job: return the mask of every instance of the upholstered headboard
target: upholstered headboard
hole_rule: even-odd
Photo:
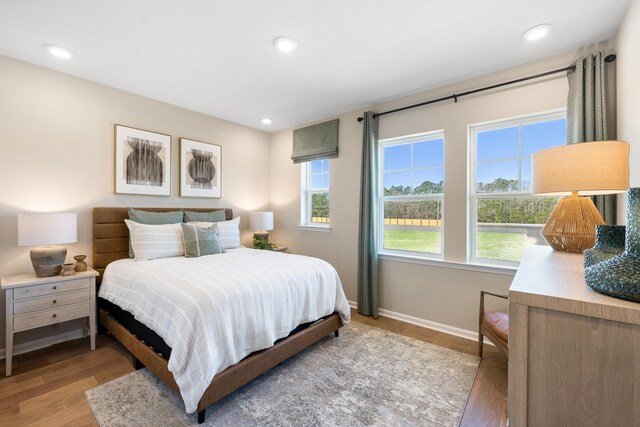
[[[128,208],[124,207],[99,207],[93,209],[93,268],[101,274],[97,279],[99,284],[102,278],[102,274],[107,265],[112,262],[117,260],[129,257],[129,231],[124,221],[128,216]],[[200,212],[208,212],[220,210],[224,210],[226,219],[229,220],[233,218],[233,213],[232,209],[224,208],[186,208],[175,207],[171,208],[134,208],[141,210],[159,212],[164,212],[180,210],[184,210]]]

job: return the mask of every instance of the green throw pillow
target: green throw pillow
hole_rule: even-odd
[[[193,222],[218,222],[226,220],[226,215],[225,210],[215,210],[217,211],[204,212],[184,211],[184,223]]]
[[[183,223],[182,225],[183,237],[186,257],[197,257],[205,255],[218,254],[222,252],[222,249],[218,240],[216,229],[200,228],[193,225]]]
[[[184,212],[181,210],[165,212],[154,212],[128,208],[128,214],[130,220],[138,223],[152,225],[157,225],[181,223],[183,222]],[[129,258],[134,258],[134,253],[131,245],[131,241],[129,239]]]

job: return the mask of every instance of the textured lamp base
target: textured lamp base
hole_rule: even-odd
[[[547,222],[540,233],[554,250],[576,253],[581,253],[586,249],[593,247],[595,243],[595,225],[605,225],[604,220],[589,197],[579,197],[575,196],[560,199],[557,203]]]
[[[50,277],[60,275],[66,256],[67,251],[65,247],[61,246],[48,246],[44,247],[38,247],[31,250],[30,255],[34,270],[37,277]]]

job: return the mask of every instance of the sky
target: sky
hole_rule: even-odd
[[[490,183],[497,178],[518,179],[518,171],[519,167],[523,182],[531,182],[531,154],[539,150],[565,144],[566,136],[566,119],[559,119],[544,122],[480,132],[477,135],[477,152],[478,162],[476,168],[478,182]],[[439,182],[444,180],[444,138],[414,143],[384,147],[384,187],[401,186],[415,188],[425,181]]]

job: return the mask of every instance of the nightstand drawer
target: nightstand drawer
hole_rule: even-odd
[[[58,323],[67,320],[88,316],[90,312],[90,304],[88,303],[82,304],[72,305],[49,310],[42,311],[30,314],[21,315],[14,318],[14,331],[29,329],[50,324]]]
[[[90,289],[86,289],[82,290],[60,294],[55,294],[42,297],[18,301],[14,303],[14,314],[19,315],[47,309],[50,309],[67,305],[76,304],[90,301]]]
[[[51,295],[63,292],[90,288],[91,284],[91,280],[88,278],[81,278],[72,280],[55,282],[47,284],[28,286],[16,288],[14,290],[14,300],[29,298],[47,295]]]

